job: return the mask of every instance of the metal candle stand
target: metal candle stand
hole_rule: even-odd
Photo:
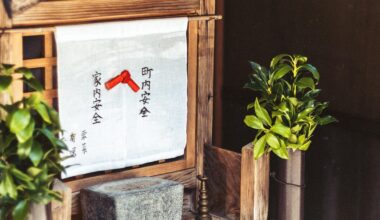
[[[208,179],[206,176],[202,176],[198,175],[197,177],[201,182],[201,186],[199,192],[198,211],[198,213],[196,219],[199,220],[211,220],[211,217],[209,213],[208,204],[207,188],[206,185]]]

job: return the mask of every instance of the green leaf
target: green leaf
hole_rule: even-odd
[[[291,128],[291,132],[294,133],[300,132],[299,131],[303,128],[301,126],[297,124],[298,125],[296,125]]]
[[[254,101],[253,103],[249,103],[247,106],[247,110],[249,110],[253,108],[254,108]]]
[[[334,117],[329,115],[318,119],[317,121],[319,125],[326,125],[334,122],[338,122],[338,120]]]
[[[41,173],[43,171],[39,168],[35,167],[30,167],[27,169],[27,173],[31,176],[34,177]]]
[[[292,67],[288,66],[290,65],[285,64],[282,66],[273,73],[274,74],[273,77],[273,81],[277,80],[281,78],[291,71],[292,69]]]
[[[43,89],[43,88],[40,82],[33,77],[34,78],[27,79],[26,77],[24,80],[25,83],[30,87],[37,91],[42,91]]]
[[[52,132],[52,131],[46,128],[42,128],[44,129],[39,129],[44,136],[48,138],[48,139],[55,148],[57,146],[57,142],[59,139],[55,137],[55,136]]]
[[[262,121],[255,116],[253,115],[249,115],[245,117],[244,122],[246,125],[252,128],[260,130],[260,129],[264,129],[263,123],[261,122]]]
[[[50,124],[52,123],[47,109],[45,105],[41,103],[39,103],[34,106],[34,107],[36,110],[40,115],[43,119],[44,121]]]
[[[270,128],[271,131],[282,136],[286,138],[289,138],[291,134],[291,129],[288,127],[280,123],[278,123],[276,124]]]
[[[315,99],[319,94],[322,91],[319,89],[314,89],[316,90],[311,90],[306,93],[302,99],[303,101],[307,101],[311,99]]]
[[[13,210],[12,213],[13,220],[25,220],[29,209],[29,204],[28,200],[22,200],[18,202],[18,203]]]
[[[313,76],[313,78],[317,80],[318,82],[320,78],[320,76],[318,71],[313,65],[309,64],[305,64],[300,66],[300,70],[304,69],[305,70],[309,71]]]
[[[16,132],[16,136],[19,142],[22,143],[23,143],[30,139],[33,135],[34,130],[35,126],[35,124],[34,119],[31,119],[29,124],[26,128],[22,130],[17,133]]]
[[[249,82],[245,84],[243,88],[248,89],[250,89],[254,91],[262,91],[262,88],[260,84],[254,81],[253,82]]]
[[[300,150],[304,151],[308,150],[309,147],[311,143],[311,141],[307,141],[307,142],[303,144],[303,145],[298,148]]]
[[[34,78],[34,76],[30,69],[23,67],[19,67],[21,68],[18,68],[14,71],[17,73],[19,73],[23,75],[26,79],[30,79]]]
[[[298,139],[297,143],[300,144],[304,144],[304,143],[306,140],[306,136],[307,135],[303,134],[299,136]]]
[[[11,75],[13,73],[13,69],[14,65],[12,64],[0,64],[0,70],[6,75]]]
[[[254,106],[255,110],[255,112],[258,118],[262,120],[266,125],[271,125],[272,123],[272,122],[271,118],[266,110],[266,109],[261,107],[257,98],[256,98]]]
[[[290,55],[288,54],[280,54],[276,56],[271,60],[270,67],[271,69],[275,69],[274,68],[280,60],[281,60],[285,57],[290,57]]]
[[[30,97],[26,98],[26,103],[31,106],[37,105],[37,104],[41,102],[42,95],[40,95],[42,94],[38,92],[34,92]]]
[[[15,167],[12,167],[10,170],[10,171],[16,178],[26,182],[31,181],[32,181],[32,178],[30,177],[26,174],[21,171]]]
[[[17,152],[18,156],[22,159],[24,159],[28,157],[31,151],[33,142],[33,138],[28,139],[26,142],[22,143],[19,143],[17,147]]]
[[[265,152],[266,140],[266,135],[264,135],[255,142],[253,148],[254,146],[254,158],[257,159],[261,157],[264,153]]]
[[[8,116],[10,117],[9,121],[9,125],[11,132],[16,134],[27,127],[31,119],[31,117],[30,112],[26,109],[19,109]]]
[[[266,142],[272,149],[276,149],[280,148],[280,143],[278,137],[273,134],[269,132],[266,135]]]
[[[298,120],[299,120],[303,119],[311,113],[314,109],[315,108],[308,108],[304,110],[298,114],[297,119]]]
[[[287,159],[289,158],[288,156],[288,152],[286,148],[284,147],[280,147],[282,148],[274,149],[273,148],[273,152],[278,156],[283,159]]]
[[[302,89],[306,88],[310,88],[314,90],[315,88],[315,84],[312,78],[308,77],[304,77],[302,78],[296,82],[296,86],[297,86]]]
[[[12,81],[12,76],[4,75],[0,75],[0,91],[3,91],[7,89],[10,85]]]
[[[4,186],[10,198],[15,199],[16,199],[18,194],[17,191],[16,185],[14,183],[12,176],[7,172],[5,172],[4,177]]]
[[[267,75],[268,73],[268,72],[265,67],[263,67],[260,65],[254,62],[250,61],[249,62],[250,64],[252,69],[260,76],[262,80],[267,81],[268,79]]]
[[[298,60],[301,64],[307,62],[308,58],[304,56],[300,55],[294,55],[295,59],[297,59],[297,62]]]
[[[43,152],[41,144],[36,141],[34,141],[32,146],[31,153],[30,151],[29,157],[32,162],[34,166],[38,166],[43,156]]]
[[[294,106],[298,106],[298,99],[295,97],[289,97],[288,99],[290,103]]]

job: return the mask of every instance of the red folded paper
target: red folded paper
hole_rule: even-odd
[[[140,87],[135,83],[131,77],[131,75],[128,70],[123,70],[119,75],[111,79],[105,83],[105,86],[108,91],[120,83],[127,84],[128,84],[131,89],[135,92],[139,91],[140,89]]]

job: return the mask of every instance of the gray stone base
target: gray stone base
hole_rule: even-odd
[[[150,177],[143,177],[111,182],[93,186],[82,190],[80,195],[82,209],[83,219],[88,220],[180,220],[182,215],[183,193],[183,185],[177,182],[173,181]]]

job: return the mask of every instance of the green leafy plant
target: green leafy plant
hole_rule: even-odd
[[[42,86],[35,78],[29,69],[23,68],[14,69],[12,65],[3,65],[0,65],[0,94],[2,98],[0,117],[0,219],[7,219],[10,215],[15,220],[25,219],[31,203],[35,203],[46,204],[53,200],[60,200],[61,196],[58,192],[51,190],[53,178],[60,174],[64,169],[61,164],[62,159],[61,152],[65,150],[67,146],[56,137],[61,130],[59,124],[58,115],[56,111],[42,100]],[[25,97],[20,100],[12,101],[11,86],[13,79],[22,81],[35,90],[29,97]]]
[[[252,103],[248,104],[247,109],[253,111],[253,113],[245,116],[244,123],[251,128],[258,130],[253,142],[255,159],[261,157],[264,153],[272,151],[281,158],[285,159],[289,159],[288,149],[305,151],[310,147],[312,135],[318,125],[325,125],[337,121],[333,116],[321,116],[323,112],[328,106],[328,102],[320,102],[315,99],[322,90],[315,88],[318,84],[320,77],[319,73],[315,67],[307,62],[307,57],[299,55],[280,54],[273,58],[268,69],[254,62],[249,62],[254,73],[249,76],[249,82],[243,87],[259,92],[259,97]]]

